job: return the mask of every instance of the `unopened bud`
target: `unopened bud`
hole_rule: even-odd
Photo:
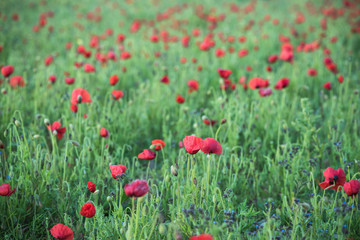
[[[18,127],[22,126],[21,125],[20,121],[16,120],[15,121],[15,125]]]
[[[166,233],[166,229],[167,231],[165,224],[161,223],[159,226],[159,231],[160,235],[165,235]]]
[[[99,194],[99,190],[97,190],[92,194],[96,195]]]
[[[8,130],[7,128],[4,132],[4,137],[6,138],[8,135]]]
[[[197,180],[194,176],[193,181],[193,183],[196,187],[197,183]]]
[[[154,144],[150,146],[150,149],[153,150],[155,149],[156,145],[154,145]]]
[[[227,120],[224,118],[221,120],[221,124],[225,124]]]
[[[1,91],[2,94],[7,94],[7,90],[3,88]]]
[[[208,120],[207,116],[203,115],[202,118],[203,122],[205,120]]]
[[[171,167],[171,171],[172,175],[176,176],[174,177],[178,176],[178,167],[175,165],[176,166],[172,165]]]
[[[50,122],[49,119],[45,118],[44,120],[44,124],[48,126],[49,124],[50,126]]]
[[[55,137],[57,134],[58,134],[56,130],[52,130],[54,131],[52,132]]]
[[[165,178],[165,182],[170,182],[170,176],[168,174]]]
[[[71,141],[72,145],[73,145],[77,147],[80,146],[80,143],[76,141],[73,140]]]
[[[107,200],[108,202],[112,201],[112,197],[111,196],[107,196]]]
[[[32,136],[34,137],[32,138],[36,139],[40,137],[40,135],[36,134]]]

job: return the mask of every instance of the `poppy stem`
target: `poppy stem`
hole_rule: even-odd
[[[211,159],[211,155],[210,155],[208,164],[207,169],[207,179],[205,185],[206,183],[206,196],[205,200],[209,199],[208,198],[208,196],[210,181],[210,171]]]

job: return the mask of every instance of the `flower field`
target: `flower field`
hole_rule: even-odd
[[[37,1],[5,0],[0,2],[0,239],[125,239],[228,240],[249,239],[360,239],[360,207],[358,194],[360,189],[360,0],[320,0],[316,1],[276,0],[227,1],[103,0],[96,1],[42,0]]]

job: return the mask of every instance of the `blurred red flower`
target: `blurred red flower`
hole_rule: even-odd
[[[51,235],[57,239],[60,240],[72,240],[74,237],[72,229],[65,225],[59,223],[59,224],[54,225],[50,230]]]
[[[203,140],[199,137],[193,136],[187,136],[183,139],[183,143],[186,151],[190,154],[195,154],[199,151]]]
[[[87,91],[87,90],[80,88],[78,88],[73,90],[71,99],[71,103],[74,105],[82,103],[88,103],[92,102],[90,95]]]
[[[85,204],[81,207],[80,213],[81,215],[87,218],[91,218],[95,215],[96,211],[95,206],[90,202],[89,202]]]
[[[61,140],[66,131],[66,127],[62,128],[59,127],[61,127],[61,123],[60,123],[56,121],[54,123],[53,121],[52,127],[50,124],[47,126],[48,130],[54,134],[55,135],[56,135],[59,140]]]
[[[116,179],[122,175],[122,174],[126,172],[127,169],[126,166],[122,165],[110,165],[110,170],[112,175],[114,179]]]
[[[87,183],[89,191],[93,193],[94,193],[96,189],[96,185],[92,182],[90,181]]]
[[[211,154],[213,153],[218,155],[222,153],[222,147],[219,142],[212,138],[207,138],[203,140],[200,146],[200,150],[204,153],[208,153]]]
[[[8,197],[16,191],[16,189],[15,187],[12,191],[11,188],[12,187],[8,184],[4,184],[0,185],[0,196],[6,196]]]
[[[139,155],[138,153],[138,158],[140,159],[151,160],[155,158],[156,157],[156,153],[148,149],[144,149],[143,152],[142,151]]]
[[[339,168],[340,169],[336,170],[330,167],[328,167],[323,173],[325,179],[326,180],[318,185],[323,189],[325,189],[331,186],[332,186],[331,189],[338,190],[340,190],[339,187],[344,185],[346,181],[346,177],[343,169]]]
[[[360,182],[357,180],[354,179],[350,180],[351,181],[345,183],[343,187],[344,191],[346,192],[348,196],[354,197],[359,193],[360,187]]]
[[[149,187],[146,180],[136,180],[129,184],[126,184],[124,187],[125,194],[130,197],[141,197],[147,194],[149,190]]]

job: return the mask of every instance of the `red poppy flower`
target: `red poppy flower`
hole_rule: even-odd
[[[96,211],[95,206],[90,202],[89,202],[85,204],[81,207],[80,213],[81,215],[87,218],[91,218],[95,215]]]
[[[90,181],[87,183],[89,191],[93,193],[94,193],[96,189],[96,185],[92,182]]]
[[[258,77],[256,77],[252,78],[249,82],[249,87],[254,90],[257,89],[265,87],[269,84],[268,83],[267,81],[262,79]]]
[[[323,173],[325,179],[326,180],[318,185],[323,189],[325,189],[329,187],[330,186],[332,186],[331,189],[338,190],[340,190],[339,187],[344,185],[346,181],[346,177],[344,172],[343,169],[339,168],[340,169],[336,170],[330,167],[328,167]]]
[[[203,120],[203,122],[204,124],[212,126],[216,124],[217,122],[217,120],[210,120],[207,119]]]
[[[243,50],[239,50],[238,55],[239,57],[243,57],[247,55],[248,55],[248,50],[246,49],[241,49]]]
[[[104,138],[108,138],[109,136],[109,131],[107,129],[103,128],[101,128],[100,132],[100,136]]]
[[[216,70],[218,71],[220,77],[224,79],[230,78],[228,77],[230,76],[232,72],[231,70],[221,69]]]
[[[11,186],[8,184],[3,184],[1,185],[0,186],[0,196],[6,196],[8,197],[13,194],[16,190],[16,189],[15,187],[12,191],[11,189]]]
[[[207,153],[211,154],[213,153],[218,155],[222,153],[222,147],[219,143],[219,142],[212,138],[207,138],[203,140],[201,144],[200,149],[203,153]]]
[[[11,87],[16,88],[17,86],[22,87],[26,86],[25,85],[25,84],[24,80],[22,76],[14,76],[10,79],[9,83]]]
[[[156,157],[156,153],[148,149],[144,149],[143,152],[142,151],[139,155],[138,153],[138,158],[140,159],[151,160],[155,158]]]
[[[130,197],[141,197],[147,194],[149,190],[149,187],[146,180],[136,180],[129,184],[126,184],[124,187],[125,194]]]
[[[90,72],[95,72],[95,67],[92,65],[88,63],[87,62],[84,66],[84,71],[89,73]]]
[[[1,68],[1,72],[4,77],[7,77],[11,75],[14,71],[14,67],[11,65],[7,65],[9,66],[5,66]]]
[[[110,83],[110,85],[114,85],[119,81],[119,77],[116,75],[112,75],[114,76],[111,76],[109,81]]]
[[[159,41],[159,37],[157,35],[153,35],[150,37],[150,41],[156,43]]]
[[[276,56],[278,55],[272,55],[268,57],[268,62],[271,63],[275,63],[276,62],[278,57]]]
[[[125,39],[125,35],[121,34],[118,34],[117,37],[117,41],[118,43],[122,43]]]
[[[272,71],[272,67],[271,66],[267,66],[266,69],[269,73],[270,72]]]
[[[163,140],[159,139],[156,139],[152,141],[152,145],[155,145],[155,149],[153,150],[157,151],[161,150],[164,146],[165,148],[165,142]]]
[[[53,61],[53,57],[51,56],[49,56],[44,60],[45,66],[49,66]]]
[[[177,103],[181,104],[185,102],[185,98],[180,95],[177,95],[176,100]]]
[[[316,69],[308,69],[308,75],[311,76],[316,76],[317,74],[317,73]]]
[[[186,151],[190,154],[195,154],[200,150],[201,146],[203,140],[199,137],[193,136],[187,136],[183,139],[183,143]]]
[[[116,179],[124,173],[125,173],[127,169],[126,166],[122,165],[111,165],[110,168],[111,173],[114,179]]]
[[[330,82],[326,82],[323,86],[325,89],[330,90],[331,90],[332,87]]]
[[[76,105],[72,104],[70,108],[72,112],[77,113],[78,109],[78,106],[75,104]]]
[[[72,229],[65,225],[59,223],[59,224],[54,225],[50,230],[51,235],[57,239],[60,240],[72,240],[74,237]]]
[[[188,239],[190,240],[213,240],[213,239],[212,235],[208,234],[203,234],[196,236],[192,236],[192,237]]]
[[[279,80],[274,87],[274,89],[280,90],[287,87],[289,85],[289,81],[291,81],[287,78],[282,78],[284,79]]]
[[[338,77],[338,81],[339,83],[343,83],[344,79],[342,75],[339,75]]]
[[[112,96],[115,100],[119,100],[120,99],[124,96],[123,91],[119,90],[113,90],[112,92]]]
[[[169,84],[170,81],[167,75],[166,75],[162,77],[160,81],[165,84]]]
[[[65,83],[69,85],[73,84],[75,82],[75,78],[65,78]]]
[[[56,81],[56,76],[52,75],[50,77],[49,75],[49,80],[53,85]]]
[[[272,93],[272,89],[271,88],[268,88],[264,89],[259,89],[259,95],[262,97],[270,96]]]
[[[188,92],[190,93],[194,91],[197,91],[199,87],[199,85],[197,81],[195,80],[189,80],[187,83],[187,84],[189,88]]]
[[[88,103],[92,102],[90,95],[87,91],[87,90],[80,88],[78,88],[73,90],[71,99],[71,103],[75,105],[81,103]]]
[[[61,123],[60,123],[56,121],[52,124],[52,126],[49,124],[47,127],[49,130],[50,131],[55,135],[56,135],[59,140],[61,140],[63,136],[66,131],[66,127],[62,128],[59,127],[61,127]]]
[[[216,57],[220,58],[225,56],[226,54],[226,53],[223,49],[219,48],[215,50],[215,53]]]
[[[126,59],[130,59],[131,58],[131,54],[128,52],[125,51],[121,53],[121,59],[126,60]]]
[[[359,193],[360,187],[360,182],[357,180],[351,179],[353,180],[349,180],[351,181],[345,183],[343,187],[344,191],[346,192],[348,196],[354,197]]]

